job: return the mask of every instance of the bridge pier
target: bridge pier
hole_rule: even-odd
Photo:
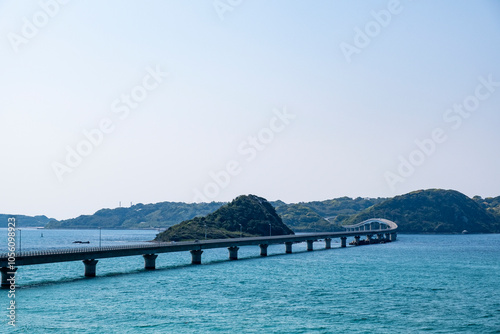
[[[390,237],[390,241],[396,241],[397,237],[397,233],[391,233]]]
[[[390,241],[390,233],[385,233],[385,239],[388,241]]]
[[[379,241],[382,241],[383,239],[383,234],[377,234],[377,237]]]
[[[293,243],[291,242],[285,242],[286,252],[286,254],[291,254],[292,252],[292,247]]]
[[[269,245],[267,244],[261,244],[259,245],[260,249],[260,256],[264,256],[263,257],[267,256],[267,250]]]
[[[155,261],[158,256],[159,255],[153,254],[144,254],[143,257],[144,257],[145,265],[145,269],[148,270],[153,270],[156,268],[155,265]]]
[[[343,248],[347,247],[347,237],[343,237],[339,238],[341,239],[341,248]]]
[[[8,289],[12,286],[11,282],[14,283],[15,281],[15,274],[18,268],[15,268],[11,269],[7,267],[2,267],[0,268],[1,276],[1,288],[4,289]]]
[[[361,236],[357,235],[353,238],[355,239],[355,243],[354,243],[357,247],[360,243],[360,237]]]
[[[98,262],[98,260],[93,259],[89,259],[87,260],[83,260],[84,266],[85,264],[85,269],[84,276],[87,277],[95,277],[96,275],[96,265]]]
[[[325,241],[325,249],[331,249],[331,238],[326,238]]]
[[[192,262],[190,262],[194,265],[200,265],[201,263],[201,256],[203,252],[202,250],[191,250],[190,252],[192,256]]]
[[[373,235],[369,234],[367,236],[367,241],[371,244],[372,243],[372,239]]]
[[[313,246],[314,240],[307,240],[307,251],[313,251]]]
[[[239,247],[235,246],[231,246],[233,247],[228,247],[229,253],[229,259],[232,260],[238,260],[238,253]]]

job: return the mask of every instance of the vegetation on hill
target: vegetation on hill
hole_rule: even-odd
[[[344,230],[341,226],[343,221],[369,207],[382,202],[386,199],[384,198],[363,198],[359,197],[355,199],[347,197],[342,197],[335,199],[294,204],[286,204],[282,202],[276,207],[276,210],[286,224],[296,232],[311,232],[315,231],[320,232],[340,231]]]
[[[493,214],[500,222],[500,196],[494,198],[490,197],[484,199],[479,196],[475,196],[473,199],[490,213]]]
[[[400,232],[417,233],[458,233],[464,230],[474,233],[500,232],[500,197],[483,198],[476,196],[472,199],[458,192],[450,190],[431,189],[418,191],[388,199],[384,198],[355,198],[343,197],[330,200],[289,204],[279,201],[270,202],[282,220],[294,232],[320,232],[343,230],[342,225],[358,222],[368,218],[378,217],[392,219],[400,225]],[[93,215],[85,215],[72,219],[58,221],[42,216],[31,217],[16,215],[17,225],[22,227],[44,226],[48,228],[105,228],[114,229],[153,228],[167,228],[179,223],[210,214],[226,204],[220,202],[187,204],[187,203],[163,202],[154,204],[138,204],[128,208],[106,209],[99,210]],[[239,226],[234,230],[227,230],[219,237],[239,236]],[[0,215],[0,226],[6,227],[9,215]],[[251,235],[247,230],[244,235]]]
[[[241,236],[265,236],[270,234],[275,235],[282,235],[295,234],[292,230],[286,226],[276,212],[273,206],[263,198],[253,195],[245,195],[237,198],[230,203],[223,206],[216,211],[204,217],[197,217],[193,219],[182,222],[157,235],[155,241],[178,241],[187,240],[204,239],[206,234],[207,239],[232,238]]]
[[[224,203],[211,202],[213,203],[195,203],[191,204],[171,202],[162,202],[154,204],[138,204],[127,208],[105,209],[100,210],[92,215],[84,215],[71,219],[59,221],[53,221],[48,224],[46,228],[96,228],[100,227],[104,228],[117,229],[154,228],[166,228],[185,220],[210,213],[221,207]]]
[[[16,215],[0,214],[0,227],[4,228],[8,227],[8,218],[16,218],[16,227],[43,227],[51,221],[54,220],[43,215],[34,216]]]
[[[128,208],[102,209],[91,215],[83,215],[75,218],[60,221],[47,219],[46,223],[35,225],[49,228],[90,229],[99,227],[113,229],[167,228],[186,220],[207,215],[218,209],[226,203],[219,202],[205,203],[195,203],[191,204],[171,202],[162,202],[153,204],[138,204]],[[300,232],[325,231],[332,231],[341,230],[340,225],[342,221],[370,206],[380,202],[385,199],[359,198],[354,199],[347,197],[306,203],[287,204],[279,200],[271,203],[286,224],[295,231]]]
[[[343,222],[347,225],[357,223],[370,218],[387,218],[397,223],[399,227],[399,231],[405,233],[461,233],[464,229],[471,233],[483,233],[500,232],[500,226],[498,220],[489,212],[474,200],[461,193],[453,190],[431,189],[412,192],[404,195],[398,196],[369,208]]]
[[[207,215],[218,209],[226,203],[217,202],[207,203],[196,203],[192,204],[171,202],[162,202],[154,204],[138,204],[128,208],[102,209],[91,215],[83,215],[76,218],[58,221],[54,220],[48,220],[39,227],[47,224],[46,228],[72,228],[76,229],[95,228],[99,227],[113,229],[156,228],[167,228],[186,220]],[[383,200],[384,199],[372,199],[343,197],[330,200],[305,203],[287,204],[279,200],[271,203],[286,224],[298,232],[327,231],[337,231],[342,221],[366,208]]]
[[[320,215],[324,217],[335,217],[339,215],[349,216],[357,213],[369,207],[387,200],[387,198],[364,198],[358,197],[354,199],[349,197],[343,197],[334,199],[322,201],[317,201],[306,203],[300,203],[307,206],[316,212]]]
[[[334,231],[340,229],[337,225],[332,223],[324,218],[307,206],[303,204],[292,204],[288,205],[282,205],[276,208],[276,211],[282,219],[284,223],[294,230],[296,232],[329,231]]]

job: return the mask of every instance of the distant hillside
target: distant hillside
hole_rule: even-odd
[[[282,219],[284,223],[296,232],[319,231],[331,231],[334,229],[334,225],[311,209],[303,204],[291,204],[289,205],[282,205],[277,207],[276,211]]]
[[[12,217],[16,218],[16,227],[42,227],[46,225],[51,221],[56,221],[53,219],[42,215],[31,217],[33,216],[17,215],[0,214],[0,228],[4,228],[8,227],[8,219]]]
[[[213,203],[195,203],[191,204],[171,202],[162,202],[154,204],[138,204],[127,208],[105,209],[99,210],[93,215],[84,215],[71,219],[59,221],[53,221],[48,224],[46,228],[73,228],[77,229],[94,228],[100,227],[114,229],[154,228],[166,228],[185,220],[191,219],[197,216],[205,215],[214,211],[221,207],[224,203],[211,202]]]
[[[341,197],[339,198],[322,201],[316,201],[305,203],[299,203],[305,205],[312,209],[320,215],[324,217],[333,217],[339,215],[349,216],[359,212],[369,207],[379,203],[384,202],[388,198],[364,198],[358,197],[354,199],[349,197]]]
[[[263,198],[253,195],[238,197],[230,203],[223,206],[216,211],[204,217],[199,217],[185,221],[168,229],[168,230],[157,235],[155,241],[176,241],[200,239],[205,239],[205,230],[209,239],[230,238],[239,237],[242,230],[242,236],[265,236],[270,234],[270,228],[272,235],[282,235],[295,234],[292,230],[286,226],[276,212],[273,206]]]
[[[475,196],[473,199],[490,213],[494,215],[500,222],[500,196],[494,198],[490,197],[484,199],[479,196]]]
[[[399,226],[399,231],[405,233],[460,233],[464,230],[474,233],[485,233],[500,232],[500,225],[497,219],[489,212],[475,201],[463,194],[453,190],[430,189],[417,191],[395,197],[365,210],[358,214],[351,217],[343,223],[347,225],[357,223],[373,217],[383,217],[395,221]]]
[[[276,211],[282,218],[285,224],[297,232],[304,232],[317,231],[319,232],[340,231],[345,229],[340,227],[343,221],[369,207],[382,202],[387,199],[383,198],[363,198],[359,197],[355,199],[347,197],[343,197],[335,199],[294,204],[277,203]]]
[[[390,219],[399,219],[406,232],[417,233],[457,233],[463,230],[487,232],[494,231],[500,232],[500,197],[484,198],[476,196],[472,199],[455,191],[438,190],[434,189],[415,192],[389,199],[383,198],[354,198],[344,197],[322,201],[306,202],[287,204],[280,200],[271,202],[282,221],[295,232],[332,231],[343,230],[341,225],[358,221],[362,218],[383,217]],[[166,228],[187,220],[207,215],[215,211],[225,204],[220,202],[186,204],[188,203],[163,202],[152,204],[138,204],[128,208],[104,209],[98,211],[93,215],[85,215],[72,219],[58,221],[42,216],[31,217],[18,215],[18,226],[45,226],[49,228],[73,228],[80,229],[101,227],[115,229],[152,228]],[[6,227],[8,215],[0,215],[0,227]]]
[[[48,220],[43,224],[36,225],[43,226],[48,223],[47,228],[91,229],[99,227],[117,229],[152,228],[166,228],[187,220],[212,213],[226,203],[219,202],[205,203],[195,203],[191,204],[174,202],[163,202],[152,204],[139,204],[126,208],[102,209],[91,215],[83,215],[76,218],[58,221],[54,220]],[[287,225],[295,231],[301,232],[312,231],[333,231],[339,229],[340,223],[351,215],[357,213],[366,208],[383,200],[384,199],[371,199],[342,197],[335,199],[305,203],[289,204],[279,201],[270,202]]]

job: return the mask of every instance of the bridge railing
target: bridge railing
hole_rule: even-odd
[[[163,242],[155,243],[157,242],[149,244],[133,244],[121,246],[82,247],[58,249],[40,250],[17,252],[15,253],[16,257],[24,257],[71,254],[92,252],[111,251],[115,251],[133,249],[146,249],[150,248],[152,249],[170,246],[179,246],[186,243],[189,244],[192,242],[174,242],[176,243]],[[352,233],[357,232],[354,229],[372,222],[386,224],[390,229],[378,230],[379,231],[383,231],[392,232],[397,230],[397,224],[386,219],[380,218],[373,218],[354,225],[344,226],[347,229],[351,229]],[[8,257],[8,253],[0,253],[0,258],[7,259]],[[212,240],[207,240],[209,244],[220,240],[210,239]],[[287,238],[290,236],[276,236],[272,239],[284,237]],[[316,235],[321,238],[325,233],[320,233]],[[243,238],[239,241],[243,241],[254,238]],[[330,234],[326,233],[329,238],[330,237],[337,237]],[[275,243],[280,243],[277,239]],[[358,231],[360,232],[367,232],[365,231]],[[298,235],[297,235],[297,237],[303,237]],[[270,236],[265,238],[271,238]]]
[[[170,243],[160,242],[162,243],[148,244],[134,244],[122,246],[115,246],[87,247],[69,248],[59,249],[39,250],[27,251],[15,252],[15,257],[39,256],[52,255],[56,255],[72,253],[80,253],[102,251],[107,251],[122,250],[144,248],[155,248],[164,246],[171,245]],[[0,258],[8,258],[9,253],[5,252],[0,253]]]
[[[363,226],[370,225],[370,227],[372,223],[378,223],[380,227],[383,224],[387,226],[387,228],[378,230],[397,230],[398,226],[396,223],[387,219],[381,218],[372,218],[370,219],[369,219],[353,225],[348,225],[342,226],[347,230],[353,230],[359,228]]]

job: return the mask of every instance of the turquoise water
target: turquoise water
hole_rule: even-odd
[[[17,277],[19,286],[16,295],[18,325],[15,330],[7,326],[7,293],[0,294],[0,307],[6,315],[1,315],[0,332],[27,333],[327,333],[343,332],[358,333],[500,333],[500,235],[466,235],[442,236],[398,235],[398,242],[342,249],[335,242],[332,250],[324,250],[324,243],[315,243],[315,252],[307,252],[305,244],[294,245],[294,254],[284,254],[284,245],[269,246],[267,258],[260,258],[258,246],[241,247],[238,261],[228,261],[227,249],[206,250],[202,256],[203,265],[192,267],[190,252],[159,254],[156,271],[144,271],[141,256],[100,260],[97,266],[98,277],[90,279],[83,278],[83,263],[75,262],[20,267]],[[89,239],[92,243],[98,242],[98,231],[43,231],[44,238],[52,238],[48,246],[41,239],[39,230],[23,230],[23,249],[42,247],[57,247],[75,240]],[[151,240],[156,231],[103,231],[100,242],[105,245]]]

